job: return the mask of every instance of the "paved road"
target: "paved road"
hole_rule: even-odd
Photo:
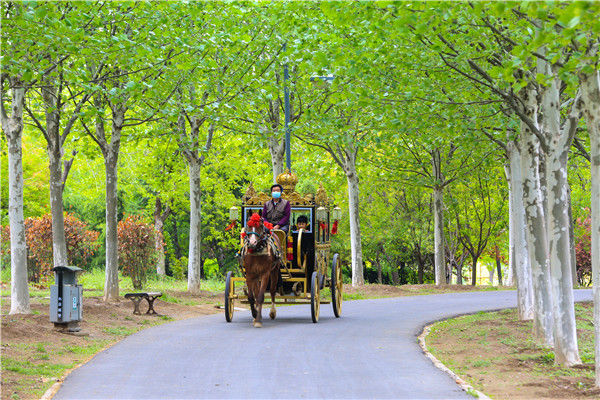
[[[268,320],[268,310],[263,312],[267,318],[262,329],[251,328],[251,315],[247,312],[236,312],[233,323],[226,323],[223,314],[175,322],[139,332],[98,355],[91,361],[68,376],[55,399],[188,399],[196,398],[285,399],[291,398],[448,399],[472,398],[459,388],[449,376],[435,368],[418,347],[416,337],[427,323],[461,313],[512,307],[516,306],[516,293],[509,291],[479,292],[344,302],[342,319],[335,319],[330,305],[322,305],[319,324],[311,323],[309,306],[279,307],[277,320]],[[591,290],[576,292],[576,300],[591,299]]]

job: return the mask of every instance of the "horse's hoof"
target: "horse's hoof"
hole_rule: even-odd
[[[274,320],[276,317],[276,311],[277,310],[273,309],[271,310],[269,315],[272,320]]]
[[[262,326],[263,326],[261,322],[254,322],[253,325],[255,328],[262,328]]]

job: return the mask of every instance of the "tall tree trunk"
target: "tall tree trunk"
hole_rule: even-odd
[[[443,206],[443,188],[436,186],[433,190],[434,221],[434,252],[435,284],[440,285],[445,282],[446,273],[445,272],[446,264],[444,246],[444,237]]]
[[[18,81],[8,78],[11,86],[12,101],[10,115],[8,115],[4,107],[4,92],[1,101],[2,129],[7,139],[8,151],[8,171],[9,201],[8,208],[10,231],[11,271],[11,305],[9,314],[27,314],[31,313],[29,298],[27,262],[27,250],[23,210],[23,183],[22,150],[23,112],[25,90]]]
[[[518,314],[520,320],[532,320],[534,317],[534,299],[531,266],[526,233],[526,229],[525,210],[523,192],[523,172],[521,162],[523,154],[517,145],[514,141],[510,141],[507,145],[507,155],[509,159],[509,164],[506,170],[507,174],[509,191],[509,233],[511,245],[511,250],[509,254],[509,267],[514,273],[517,288]]]
[[[157,253],[157,263],[156,267],[157,275],[161,276],[165,276],[165,260],[164,237],[164,224],[166,219],[169,215],[171,211],[168,205],[163,213],[161,200],[158,196],[155,201],[154,219],[155,237],[155,249]]]
[[[406,284],[405,270],[406,264],[405,262],[401,261],[399,261],[399,281],[400,285]]]
[[[533,335],[536,340],[548,346],[553,346],[553,332],[552,303],[549,277],[550,273],[548,255],[548,245],[543,195],[540,182],[539,167],[540,151],[538,138],[523,122],[521,128],[522,151],[521,158],[521,168],[523,176],[523,201],[525,209],[527,243],[531,267],[534,305]],[[536,95],[533,90],[529,90],[526,98],[527,106],[527,114],[533,121],[537,121],[537,108]]]
[[[419,284],[423,284],[424,280],[424,271],[425,263],[423,257],[421,253],[421,248],[420,246],[417,242],[415,245],[415,249],[414,254],[417,261],[418,267],[417,276],[418,282]]]
[[[65,266],[68,264],[67,257],[67,251],[64,224],[63,194],[62,171],[62,167],[63,149],[61,144],[60,131],[60,114],[56,84],[53,78],[49,77],[45,81],[41,91],[45,109],[46,124],[45,135],[47,142],[47,152],[49,159],[49,167],[50,175],[49,179],[50,193],[50,201],[52,220],[52,230],[53,262],[54,266]]]
[[[440,150],[437,148],[431,152],[432,160],[433,174],[435,179],[435,183],[433,189],[434,227],[434,258],[435,284],[440,285],[445,282],[446,272],[445,247],[443,209],[443,187],[444,177],[441,168],[441,159]]]
[[[377,253],[377,254],[374,261],[376,265],[377,269],[377,280],[378,284],[382,284],[383,283],[382,278],[382,269],[379,253]]]
[[[471,256],[472,256],[472,268],[471,285],[474,286],[477,284],[477,268],[478,256],[473,253]]]
[[[201,199],[200,174],[200,163],[198,159],[193,158],[188,159],[189,169],[189,185],[190,207],[190,227],[189,244],[188,267],[188,291],[193,294],[197,294],[200,292],[201,280]]]
[[[585,119],[590,138],[591,197],[591,251],[594,309],[595,345],[595,383],[596,387],[600,387],[600,201],[594,201],[594,199],[600,199],[600,72],[596,70],[591,74],[580,74],[580,85],[582,92],[582,105]]]
[[[457,262],[456,265],[457,283],[457,285],[463,285],[463,271],[462,273],[463,263],[461,262]]]
[[[499,286],[503,286],[502,278],[502,272],[501,263],[498,245],[495,245],[496,265],[497,272],[498,278],[498,282]]]
[[[63,193],[62,170],[62,154],[60,154],[60,149],[48,143],[48,150],[50,173],[50,200],[52,219],[52,232],[53,258],[54,266],[67,266],[68,260],[64,222]]]
[[[276,177],[284,172],[285,140],[279,140],[275,134],[269,138],[269,149],[271,157],[272,163],[273,183],[276,183]]]
[[[591,197],[591,255],[593,288],[594,306],[595,354],[595,386],[600,388],[600,202],[593,199],[600,199],[600,72],[597,70],[590,74],[580,74],[579,77],[582,94],[582,105],[583,113],[590,138]],[[592,49],[592,54],[597,55],[598,43]]]
[[[572,199],[570,186],[567,182],[568,192],[568,199],[567,204],[568,208],[569,230],[570,255],[571,259],[571,267],[572,281],[573,285],[577,285],[578,280],[577,277],[577,271],[576,264],[577,266],[576,257],[575,241],[574,230],[574,221],[572,211]]]
[[[545,90],[542,97],[543,115],[543,128],[548,139],[546,153],[546,169],[548,216],[550,275],[553,303],[554,325],[554,341],[555,363],[559,365],[571,366],[581,363],[578,350],[573,290],[569,228],[571,223],[568,213],[568,182],[567,178],[568,160],[568,154],[579,118],[578,97],[576,99],[568,119],[561,129],[559,82],[556,77]]]
[[[118,181],[117,169],[121,135],[126,109],[118,105],[112,106],[112,126],[110,143],[105,146],[103,153],[105,161],[106,197],[106,236],[105,240],[106,246],[105,275],[104,301],[117,301],[119,296],[119,292],[118,271],[119,267],[118,260],[118,237],[117,233],[118,211],[118,191],[117,187]]]
[[[181,247],[179,243],[179,236],[177,218],[175,213],[174,212],[173,224],[173,228],[174,234],[172,237],[172,241],[176,258],[179,260],[182,256],[182,252]]]
[[[517,275],[516,269],[517,269],[516,249],[515,249],[517,242],[515,239],[517,233],[515,230],[515,219],[517,215],[514,208],[515,207],[513,197],[516,185],[511,183],[513,170],[511,169],[510,162],[504,165],[505,175],[507,181],[508,191],[508,195],[509,235],[509,267],[506,276],[506,286],[512,286],[516,282],[518,297],[522,294],[519,293],[519,285],[517,279],[515,279]],[[518,304],[519,314],[521,313],[520,306]],[[508,154],[508,145],[507,147],[507,152]],[[507,157],[510,158],[507,154]]]
[[[349,155],[344,164],[344,170],[346,174],[348,186],[350,230],[352,269],[352,286],[354,287],[365,284],[364,283],[362,252],[362,248],[360,232],[359,207],[359,180],[356,169],[355,160],[353,156]]]
[[[395,261],[397,260],[393,260],[392,263],[391,269],[392,283],[393,285],[397,285],[399,284],[399,280],[398,267]]]

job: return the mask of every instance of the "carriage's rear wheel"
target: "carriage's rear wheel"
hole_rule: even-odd
[[[339,318],[341,314],[342,306],[342,297],[343,283],[341,267],[339,259],[339,254],[335,253],[332,260],[331,281],[331,291],[333,311],[335,316]]]
[[[311,315],[313,323],[317,323],[319,318],[320,306],[320,289],[318,273],[317,271],[313,271],[311,278]]]
[[[227,322],[231,322],[233,317],[234,311],[234,283],[232,277],[232,272],[228,271],[226,278],[224,297],[225,316]]]

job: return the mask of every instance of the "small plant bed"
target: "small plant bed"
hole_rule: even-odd
[[[221,312],[215,306],[221,299],[221,293],[204,292],[199,296],[193,296],[185,292],[165,291],[165,299],[157,299],[154,306],[160,315],[133,315],[131,302],[122,298],[118,303],[105,303],[101,297],[84,295],[83,304],[84,319],[80,326],[89,336],[75,336],[57,332],[49,321],[49,299],[45,296],[36,296],[36,290],[31,290],[31,307],[34,314],[26,315],[7,315],[10,308],[10,298],[3,297],[1,309],[2,315],[1,329],[2,365],[1,373],[2,399],[39,399],[45,391],[71,369],[88,360],[103,349],[140,330],[167,322]],[[142,304],[141,308],[145,312],[146,308]],[[121,290],[122,295],[128,291]]]
[[[492,398],[553,399],[596,399],[600,397],[600,390],[594,388],[593,303],[578,303],[576,307],[577,327],[579,347],[582,365],[571,368],[565,368],[554,365],[554,355],[551,349],[539,345],[533,342],[531,337],[532,325],[531,321],[518,321],[517,311],[513,309],[459,317],[434,324],[426,340],[428,350],[445,365],[474,387]]]

